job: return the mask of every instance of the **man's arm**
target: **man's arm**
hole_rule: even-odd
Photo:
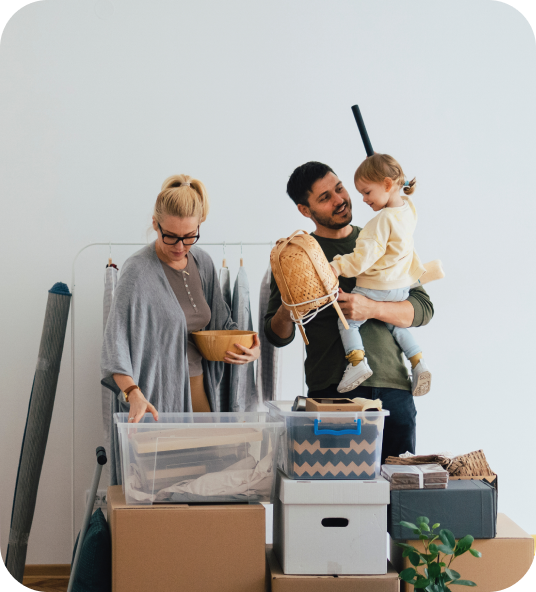
[[[359,294],[340,293],[338,301],[344,316],[352,320],[365,320],[373,318],[402,328],[415,327],[426,325],[431,319],[434,313],[432,302],[423,287],[419,286],[411,289],[407,300],[400,302],[377,302],[369,299]]]
[[[290,312],[282,307],[281,296],[273,275],[272,273],[270,287],[271,291],[267,311],[264,318],[264,332],[269,342],[276,347],[282,347],[292,342],[295,335],[295,325],[290,317]]]

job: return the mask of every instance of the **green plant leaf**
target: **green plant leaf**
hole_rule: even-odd
[[[460,539],[454,550],[454,557],[458,557],[463,554],[467,552],[471,548],[472,542],[473,537],[469,537],[469,540],[467,537],[463,537],[463,539]]]
[[[469,551],[472,555],[479,558],[482,557],[482,553],[476,550],[471,548]]]
[[[409,555],[409,559],[412,565],[416,567],[419,566],[420,562],[420,555],[417,553],[413,553],[413,552]]]
[[[457,580],[461,577],[459,573],[454,570],[447,568],[446,567],[445,572],[451,581],[452,580]]]
[[[426,532],[430,532],[430,526],[429,528],[428,524],[421,524],[420,526],[422,531]]]
[[[450,547],[446,545],[437,545],[437,550],[447,555],[452,555],[454,552],[454,550]]]
[[[427,579],[422,579],[417,581],[413,584],[415,589],[422,589],[427,587],[430,583],[431,582]]]
[[[405,569],[399,574],[401,579],[407,582],[411,582],[415,577],[417,573],[415,569],[413,568],[409,568]]]
[[[452,532],[450,530],[446,529],[442,529],[439,533],[439,537],[444,545],[448,546],[454,549],[456,542]]]
[[[443,562],[439,562],[438,565],[442,566],[440,567],[445,567],[446,565],[447,564]]]
[[[413,534],[418,535],[422,534],[421,530],[419,529],[415,529],[414,531],[413,529]]]
[[[434,543],[430,543],[429,547],[429,551],[432,553],[437,555],[438,551],[438,547]]]
[[[434,530],[440,526],[440,523],[437,523],[432,526],[432,530]]]
[[[417,527],[415,524],[404,521],[401,521],[399,524],[404,527],[412,529],[417,529]]]
[[[420,540],[428,540],[428,536],[426,535],[421,534],[419,537]]]
[[[459,540],[455,548],[455,555],[456,557],[464,553],[469,550],[474,540],[474,539],[471,535],[467,535]]]
[[[429,520],[427,517],[423,516],[418,516],[416,520],[416,523],[419,524],[423,523],[428,525],[429,524]]]
[[[476,587],[478,585],[473,582],[468,580],[456,580],[454,583],[453,581],[451,585],[460,585],[472,587]]]
[[[438,564],[434,562],[429,565],[428,570],[428,578],[431,580],[436,578],[440,575],[441,571],[441,567]]]

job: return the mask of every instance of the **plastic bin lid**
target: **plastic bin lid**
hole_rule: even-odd
[[[282,503],[296,505],[386,505],[390,503],[390,483],[382,477],[369,480],[294,480],[287,477],[279,470],[280,487],[279,498]]]
[[[215,427],[219,428],[224,427],[239,427],[248,424],[252,427],[264,427],[268,428],[279,427],[284,427],[284,423],[273,416],[266,412],[230,412],[226,413],[212,412],[203,413],[193,412],[162,412],[158,414],[159,420],[155,421],[151,413],[146,413],[139,423],[128,422],[129,413],[114,413],[114,422],[120,427],[124,425],[131,427],[137,426],[141,428],[145,428],[166,429],[177,426],[194,428],[199,427],[208,428]]]
[[[299,418],[303,417],[318,418],[333,418],[338,417],[371,419],[389,416],[390,414],[389,410],[373,411],[352,411],[344,412],[340,411],[332,412],[320,412],[292,411],[293,401],[268,401],[264,404],[277,415],[286,418]]]

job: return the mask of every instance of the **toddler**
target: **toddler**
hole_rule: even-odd
[[[353,253],[336,256],[331,264],[336,276],[356,277],[356,287],[352,290],[352,294],[361,294],[372,300],[395,302],[406,300],[411,286],[417,282],[425,270],[414,250],[413,234],[417,220],[416,210],[409,196],[415,191],[416,179],[406,182],[402,168],[394,158],[386,154],[374,154],[366,159],[357,169],[354,179],[356,188],[363,196],[363,201],[379,214],[366,224],[359,234]],[[348,364],[337,390],[342,393],[353,390],[373,374],[367,363],[359,328],[365,321],[348,320],[349,330],[345,329],[339,319],[339,328]],[[408,329],[385,324],[412,365],[412,392],[414,396],[424,395],[430,391],[431,375],[422,356],[421,349]],[[399,195],[402,188],[404,195]]]

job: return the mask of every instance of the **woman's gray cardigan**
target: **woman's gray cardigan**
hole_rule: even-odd
[[[185,412],[192,411],[188,369],[186,320],[183,312],[164,272],[153,242],[130,257],[124,264],[115,292],[112,306],[105,329],[101,360],[101,383],[116,394],[112,399],[112,414],[118,412],[128,412],[129,405],[123,402],[121,391],[113,379],[113,373],[131,376],[149,402],[155,406],[158,412]],[[236,325],[232,320],[229,308],[223,299],[213,261],[207,253],[195,245],[190,252],[199,270],[204,296],[211,310],[211,320],[205,330],[235,329]],[[204,385],[212,410],[219,411],[217,389],[223,373],[224,363],[203,361]],[[112,425],[112,444],[109,452],[112,485],[122,482],[121,476],[117,432]]]

